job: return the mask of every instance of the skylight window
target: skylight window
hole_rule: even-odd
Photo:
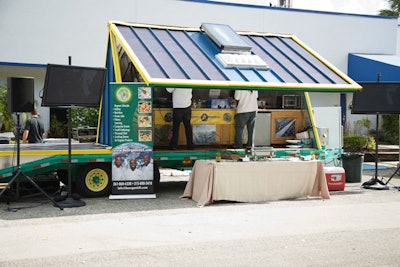
[[[200,29],[204,31],[218,46],[221,50],[222,53],[250,53],[252,47],[238,34],[228,25],[224,24],[202,23]]]
[[[214,43],[218,45],[221,50],[222,51],[215,56],[219,63],[225,68],[238,68],[249,69],[253,68],[258,69],[262,69],[266,70],[269,69],[268,65],[257,55],[251,53],[252,47],[237,33],[228,25],[222,24],[202,23],[200,29],[206,33]]]

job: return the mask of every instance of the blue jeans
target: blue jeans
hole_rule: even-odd
[[[170,148],[176,148],[177,144],[178,144],[179,130],[181,122],[183,123],[185,130],[186,139],[188,148],[189,147],[193,147],[193,136],[192,127],[190,123],[191,117],[191,107],[187,107],[189,108],[174,108],[173,111],[173,121],[172,138],[170,142]]]
[[[243,146],[243,141],[242,137],[243,131],[245,126],[247,126],[247,130],[248,138],[247,142],[246,147],[252,147],[253,143],[254,135],[254,129],[256,117],[256,112],[247,112],[245,113],[236,113],[234,119],[235,117],[235,148],[239,149],[244,147]]]

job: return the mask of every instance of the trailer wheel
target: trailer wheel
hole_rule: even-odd
[[[110,164],[105,164],[97,163],[95,164],[85,164],[80,167],[77,172],[76,177],[76,189],[81,196],[90,197],[101,197],[108,196],[111,192],[111,186],[112,184],[111,179],[111,175]]]

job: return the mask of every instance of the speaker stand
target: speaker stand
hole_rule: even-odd
[[[72,109],[68,107],[68,193],[67,198],[57,203],[62,207],[64,208],[81,207],[86,205],[86,203],[85,202],[78,199],[76,199],[72,198],[72,162],[71,164],[72,156],[72,144],[71,139],[72,139],[71,135],[72,131]]]
[[[19,198],[19,184],[20,178],[24,178],[27,180],[34,186],[43,194],[56,206],[62,210],[64,209],[48,195],[44,190],[40,188],[36,182],[28,176],[23,173],[20,167],[20,133],[21,129],[20,122],[20,114],[18,113],[16,114],[17,118],[16,133],[17,141],[17,167],[16,171],[13,172],[13,177],[9,182],[5,188],[0,192],[0,198],[8,188],[9,190],[15,181],[16,183],[17,181],[17,189],[16,187],[17,194],[17,198]],[[9,200],[8,199],[7,204],[9,204]]]
[[[384,183],[378,179],[378,154],[379,148],[378,150],[379,140],[379,113],[376,113],[376,131],[375,150],[375,173],[374,177],[367,181],[362,184],[362,187],[366,189],[372,189],[387,190],[390,188]]]
[[[385,183],[386,186],[391,180],[400,170],[400,164],[399,164],[395,171],[393,173],[388,179]],[[399,189],[400,192],[400,187],[396,187],[394,188]]]

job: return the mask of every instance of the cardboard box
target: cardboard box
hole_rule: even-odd
[[[309,139],[310,137],[308,131],[304,131],[296,134],[296,139],[300,139],[298,140],[305,139]]]
[[[340,167],[324,167],[325,174],[329,191],[343,191],[345,188],[346,177],[345,176],[345,172],[344,168]]]

